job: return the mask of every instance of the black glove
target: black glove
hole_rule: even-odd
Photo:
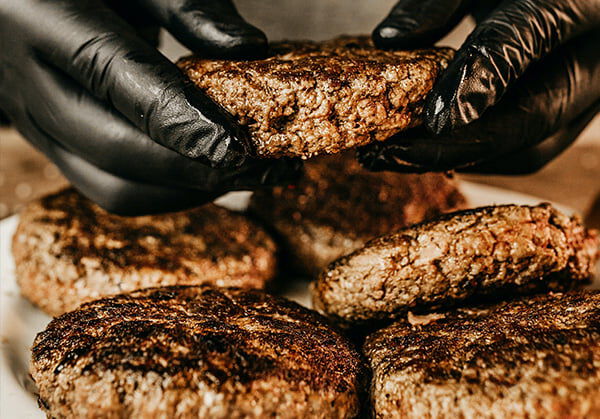
[[[425,103],[425,127],[399,134],[390,140],[359,151],[359,159],[365,166],[374,170],[422,171],[460,168],[464,171],[491,173],[520,174],[536,171],[569,146],[600,109],[600,0],[507,0],[503,1],[419,0],[401,0],[388,16],[373,32],[374,43],[383,48],[412,48],[427,45],[441,38],[469,12],[480,22],[459,50],[449,67],[437,82]]]
[[[126,2],[91,0],[0,0],[0,107],[27,139],[54,161],[80,191],[110,211],[125,214],[164,212],[201,204],[227,191],[255,188],[293,180],[298,169],[298,163],[287,161],[259,161],[249,158],[246,134],[225,111],[188,82],[179,70],[155,49],[145,36],[158,33],[152,27],[163,26],[188,47],[203,56],[245,57],[264,54],[268,45],[264,33],[242,20],[230,0],[139,0]]]

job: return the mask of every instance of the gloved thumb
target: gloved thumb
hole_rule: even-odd
[[[377,26],[373,33],[373,41],[378,48],[391,49],[414,48],[428,46],[434,43],[450,31],[453,27],[457,25],[467,12],[471,0],[400,0],[385,19]]]

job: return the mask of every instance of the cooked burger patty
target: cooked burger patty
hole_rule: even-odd
[[[371,395],[375,416],[379,418],[401,417],[406,418],[585,418],[600,417],[600,291],[542,295],[488,307],[466,308],[411,322],[403,320],[368,337],[364,348],[373,372]]]
[[[281,187],[257,192],[253,195],[249,209],[273,229],[287,248],[289,258],[296,269],[314,275],[325,269],[330,262],[361,247],[370,239],[464,206],[466,200],[457,188],[457,183],[445,174],[432,173],[420,175],[385,172],[372,173],[361,168],[352,155],[323,157],[307,162],[303,179],[293,187]]]
[[[127,218],[109,214],[70,188],[29,204],[20,214],[20,222],[13,240],[13,248],[17,280],[25,297],[51,315],[57,315],[75,308],[81,303],[101,297],[142,288],[165,285],[200,284],[262,288],[276,273],[276,246],[265,231],[244,216],[213,205],[206,205],[197,209],[170,214]]]
[[[511,205],[481,208],[448,214],[436,220],[412,226],[395,233],[373,240],[357,251],[334,262],[319,278],[313,289],[314,306],[340,323],[351,324],[396,318],[410,310],[425,311],[454,304],[472,297],[498,296],[504,294],[530,293],[545,290],[564,290],[591,280],[600,248],[596,231],[586,231],[578,218],[568,218],[546,203],[535,207]]]
[[[306,158],[319,154],[332,153],[386,139],[396,133],[419,123],[424,99],[453,54],[451,49],[443,48],[409,51],[385,51],[376,49],[368,37],[344,37],[331,41],[318,43],[312,42],[288,42],[271,44],[271,57],[263,60],[245,61],[213,60],[191,57],[180,60],[179,65],[195,84],[201,88],[214,100],[234,115],[241,124],[248,127],[253,148],[258,156],[267,157],[289,156]]]
[[[254,290],[203,287],[168,287],[147,289],[91,302],[54,320],[36,337],[33,348],[31,374],[39,390],[40,404],[49,416],[57,418],[86,417],[179,418],[261,418],[268,417],[291,418],[344,418],[357,416],[360,406],[359,395],[364,384],[365,372],[357,352],[347,340],[328,326],[321,316],[292,302]]]

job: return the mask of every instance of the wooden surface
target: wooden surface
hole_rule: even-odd
[[[588,214],[595,201],[600,200],[600,129],[596,128],[597,124],[587,130],[579,141],[562,155],[539,172],[533,175],[518,177],[480,176],[461,176],[467,179],[518,191],[561,203],[570,206],[582,214]],[[55,167],[42,155],[26,143],[19,134],[9,128],[0,128],[0,219],[15,213],[28,201],[65,185],[66,181]],[[596,218],[600,222],[600,214]],[[600,203],[595,204],[600,208]]]

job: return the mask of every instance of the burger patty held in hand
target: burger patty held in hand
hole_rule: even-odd
[[[203,59],[197,56],[181,59],[179,66],[195,84],[205,91],[212,99],[234,115],[240,124],[247,126],[251,137],[251,147],[259,157],[298,157],[307,158],[320,154],[329,154],[383,140],[401,131],[419,124],[424,100],[438,76],[446,67],[453,54],[450,48],[437,48],[409,51],[386,51],[375,49],[369,37],[344,37],[320,43],[306,41],[275,43],[271,45],[271,56],[263,60],[241,61]]]
[[[51,315],[59,315],[93,299],[143,288],[168,285],[191,285],[208,284],[249,288],[263,288],[276,274],[276,246],[268,234],[245,216],[211,204],[195,209],[170,214],[134,217],[121,217],[107,213],[71,188],[30,203],[20,214],[20,222],[13,240],[13,253],[15,261],[17,281],[25,297]]]
[[[539,295],[497,305],[462,308],[449,312],[429,315],[425,318],[410,317],[378,331],[367,338],[364,349],[373,373],[370,393],[375,417],[431,418],[585,418],[600,417],[600,291],[581,291],[564,294]]]
[[[350,342],[328,326],[324,318],[312,311],[284,299],[271,296],[260,291],[210,287],[182,286],[147,289],[91,302],[54,320],[36,337],[32,352],[31,374],[39,390],[40,404],[50,417],[116,417],[141,419],[161,417],[200,418],[303,418],[351,418],[358,414],[366,377],[365,366]]]
[[[457,182],[447,175],[439,173],[430,173],[421,175],[386,172],[370,172],[362,168],[350,152],[337,156],[322,156],[306,163],[304,176],[297,185],[258,191],[253,195],[250,204],[250,211],[272,228],[284,245],[288,257],[295,270],[317,276],[329,263],[361,247],[369,240],[380,235],[396,231],[403,227],[464,207],[465,199],[458,189]]]
[[[547,290],[566,290],[591,280],[599,251],[598,232],[586,230],[578,218],[565,216],[546,203],[535,207],[511,205],[479,208],[445,215],[436,220],[415,225],[371,241],[362,248],[334,262],[321,274],[312,290],[315,307],[341,324],[349,325],[385,321],[404,315],[408,311],[426,311],[463,302],[472,297],[494,297],[537,292]]]

